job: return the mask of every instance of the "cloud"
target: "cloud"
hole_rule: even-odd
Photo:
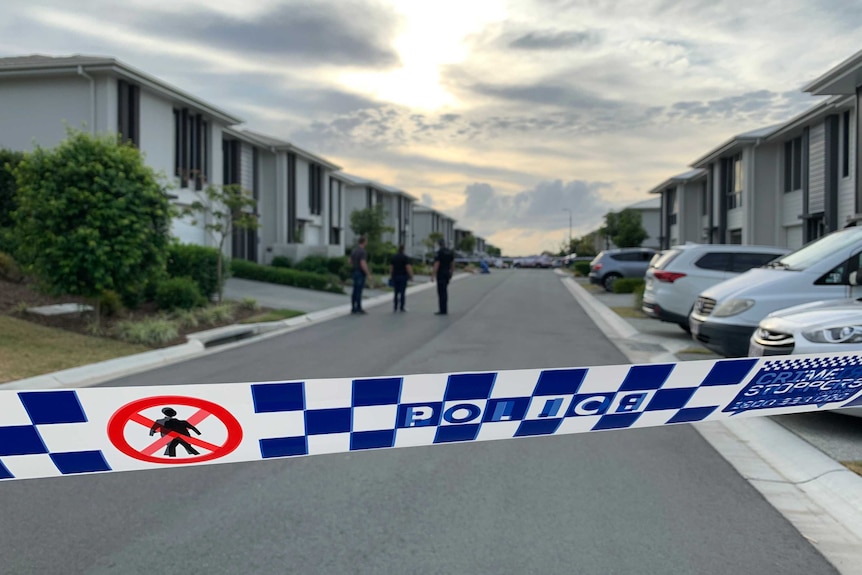
[[[607,212],[619,206],[607,199],[612,188],[609,183],[598,182],[550,180],[541,182],[529,189],[513,194],[501,193],[488,183],[475,183],[466,187],[464,204],[457,210],[457,219],[469,228],[474,228],[480,236],[484,234],[490,235],[508,228],[550,230],[568,227],[568,215],[564,208],[572,209],[572,229],[587,230],[594,228]]]
[[[535,31],[523,34],[509,41],[507,45],[511,48],[523,50],[557,50],[592,44],[598,42],[598,36],[595,32],[583,31]]]
[[[316,64],[380,67],[392,67],[399,63],[398,55],[391,46],[391,40],[397,28],[397,20],[393,11],[375,2],[345,1],[297,1],[288,3],[250,19],[243,19],[220,13],[201,12],[191,17],[166,19],[156,14],[141,19],[139,24],[162,37],[181,37],[239,52],[263,54],[272,57],[288,58],[305,66]]]

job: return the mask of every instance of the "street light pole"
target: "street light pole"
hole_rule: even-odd
[[[567,211],[569,215],[569,234],[568,238],[569,242],[568,247],[568,251],[571,252],[572,234],[572,210],[568,208],[563,208],[563,211]]]

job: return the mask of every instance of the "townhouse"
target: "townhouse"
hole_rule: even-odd
[[[862,95],[862,52],[858,52],[806,86],[803,91],[827,98],[783,124],[763,128],[735,136],[692,163],[693,170],[668,179],[650,191],[662,197],[662,247],[689,241],[708,243],[730,243],[776,245],[795,249],[832,231],[857,223],[861,219],[862,189],[859,176],[860,150],[856,143],[862,131],[858,110]]]
[[[412,247],[413,256],[427,258],[434,250],[426,246],[426,241],[432,233],[439,233],[449,247],[453,247],[455,242],[455,220],[445,214],[430,207],[420,204],[415,204],[413,210],[413,225],[410,243]]]
[[[416,198],[403,190],[382,184],[360,176],[345,173],[341,173],[345,186],[345,199],[348,215],[354,211],[370,208],[378,205],[382,206],[386,215],[385,225],[393,230],[383,234],[382,240],[396,245],[405,245],[405,250],[410,256],[414,253],[410,237],[414,206],[416,202]],[[355,244],[356,238],[354,233],[350,227],[348,218],[345,245],[349,247]]]
[[[239,184],[256,199],[261,229],[236,233],[226,250],[233,256],[267,264],[277,254],[298,260],[312,254],[333,256],[344,254],[345,207],[343,198],[345,181],[336,175],[339,166],[287,142],[236,128],[243,120],[213,105],[115,59],[89,56],[53,57],[35,55],[0,59],[0,100],[6,113],[0,114],[0,148],[30,150],[35,145],[52,148],[65,138],[67,126],[97,133],[117,134],[140,149],[148,166],[167,177],[174,203],[181,206],[191,204],[205,185]],[[173,222],[172,233],[183,242],[214,246],[217,242],[205,230],[206,216],[196,225],[180,217]]]

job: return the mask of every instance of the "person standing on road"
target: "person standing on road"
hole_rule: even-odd
[[[353,250],[350,257],[352,268],[352,274],[353,286],[351,304],[352,302],[352,314],[367,314],[362,308],[362,293],[369,271],[367,261],[367,253],[365,249],[367,241],[363,235],[358,238],[357,246]]]
[[[439,241],[439,248],[435,256],[431,279],[432,283],[436,279],[437,284],[438,302],[439,308],[435,315],[447,315],[448,311],[448,285],[450,280],[454,273],[454,254],[451,250],[447,248],[445,240],[441,238]]]
[[[393,312],[399,311],[403,312],[407,311],[405,307],[406,289],[408,281],[413,278],[413,271],[410,259],[404,252],[406,247],[402,243],[398,248],[398,252],[392,256],[390,263],[390,277],[394,291]]]

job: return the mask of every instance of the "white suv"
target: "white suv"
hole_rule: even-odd
[[[646,284],[643,299],[642,310],[648,315],[659,320],[678,324],[684,331],[689,331],[689,315],[699,294],[708,288],[755,267],[759,267],[778,257],[790,253],[788,249],[766,246],[751,246],[720,244],[685,244],[663,251],[653,259],[645,275]]]

